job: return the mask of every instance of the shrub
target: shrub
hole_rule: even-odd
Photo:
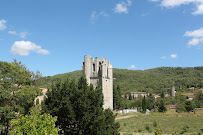
[[[188,125],[184,125],[180,134],[183,134],[189,131],[189,126]]]
[[[161,130],[157,128],[154,133],[156,134],[154,135],[162,135],[162,134]]]
[[[138,132],[142,132],[142,130],[140,129],[138,129]]]
[[[145,129],[149,132],[150,131],[150,127],[148,123],[145,127]]]
[[[155,120],[153,123],[154,128],[155,127],[157,127],[157,122]]]

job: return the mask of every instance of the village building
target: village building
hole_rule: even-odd
[[[180,94],[186,96],[187,98],[187,100],[193,100],[194,96],[195,97],[194,93],[182,93],[184,94]]]
[[[132,92],[130,93],[132,97],[137,98],[139,95],[143,97],[145,96],[146,97],[147,96],[146,92]]]
[[[169,110],[176,110],[176,105],[166,105],[166,109]]]
[[[131,92],[128,94],[123,94],[122,97],[128,99],[129,99],[129,95],[133,98],[138,98],[139,95],[143,97],[145,96],[146,98],[147,94],[146,92]]]

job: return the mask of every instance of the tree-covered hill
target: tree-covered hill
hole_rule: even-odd
[[[83,75],[83,74],[82,70],[76,70],[78,71],[68,72],[70,73],[59,74],[52,76],[43,77],[40,87],[45,88],[50,88],[53,82],[54,83],[61,81],[64,82],[67,78],[72,79],[74,79],[79,80],[77,79]]]
[[[153,91],[154,92],[159,93],[163,90],[165,91],[169,91],[173,84],[177,89],[184,89],[192,87],[198,88],[202,88],[203,86],[203,67],[189,67],[185,68],[179,67],[160,67],[158,68],[151,69],[145,70],[139,70],[117,69],[113,69],[114,84],[116,85],[120,85],[122,94],[123,93],[137,91],[145,91],[149,92]],[[70,78],[75,78],[76,80],[82,75],[82,71],[78,70],[73,72],[51,76],[44,77],[43,80],[41,87],[50,87],[52,83],[59,81],[65,81],[65,79]]]

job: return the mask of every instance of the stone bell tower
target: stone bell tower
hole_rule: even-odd
[[[113,110],[113,73],[112,64],[110,64],[110,61],[104,58],[99,59],[99,57],[96,57],[95,59],[88,55],[85,55],[84,60],[82,67],[83,71],[86,76],[87,82],[89,84],[93,84],[94,88],[96,85],[98,81],[102,87],[102,90],[104,99],[104,103],[103,107],[104,109],[111,108],[109,109]]]

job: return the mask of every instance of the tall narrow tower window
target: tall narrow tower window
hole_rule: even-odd
[[[95,71],[95,64],[93,64],[93,71]]]

